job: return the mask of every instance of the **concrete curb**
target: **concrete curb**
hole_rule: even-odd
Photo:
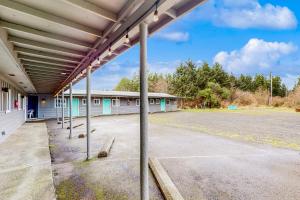
[[[167,173],[164,169],[160,163],[157,158],[149,158],[149,166],[151,170],[154,175],[155,179],[156,179],[165,199],[168,200],[185,200],[179,192],[175,185],[170,178]]]
[[[111,149],[115,139],[114,137],[111,137],[107,139],[105,143],[102,147],[98,155],[98,158],[105,157],[107,157],[110,151],[110,149]]]

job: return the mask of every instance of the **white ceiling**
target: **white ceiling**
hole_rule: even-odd
[[[149,33],[151,34],[202,3],[206,0],[108,0],[8,0],[0,0],[0,33],[3,35],[0,38],[0,73],[5,76],[9,73],[14,73],[16,77],[8,77],[22,88],[27,87],[25,92],[32,93],[55,93],[73,81],[77,82],[85,76],[78,78],[79,74],[98,57],[103,59],[100,66],[98,65],[94,67],[93,71],[112,59],[135,44],[139,41],[138,24],[143,20],[147,21],[149,25]],[[157,3],[159,14],[159,22],[153,22],[152,18]],[[130,41],[130,45],[124,45],[124,37],[129,29]],[[110,46],[114,52],[113,56],[108,56],[108,50]]]

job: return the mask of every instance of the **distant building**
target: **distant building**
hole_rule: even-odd
[[[91,95],[91,116],[105,115],[124,114],[139,113],[140,103],[139,92],[111,91],[100,91],[92,90]],[[38,118],[56,118],[56,111],[58,112],[58,116],[61,116],[61,111],[62,101],[60,96],[57,101],[51,94],[38,94],[38,106],[37,110]],[[175,96],[163,93],[149,93],[149,112],[160,112],[177,111],[177,97]],[[74,117],[86,116],[86,94],[84,90],[73,90],[73,97],[72,112]],[[65,93],[65,100],[64,104],[65,108],[65,116],[69,116],[69,110],[68,112],[69,103],[69,93],[67,90]]]

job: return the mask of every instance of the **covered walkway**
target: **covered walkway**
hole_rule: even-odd
[[[27,123],[22,126],[1,143],[0,148],[1,155],[0,160],[0,199],[11,200],[22,200],[26,199],[43,200],[51,200],[55,199],[55,192],[53,184],[48,138],[46,123],[41,123]]]
[[[11,125],[23,124],[27,117],[26,113],[33,113],[35,118],[40,116],[39,104],[51,107],[50,112],[56,112],[57,121],[61,123],[61,129],[65,132],[66,122],[70,125],[68,142],[72,142],[73,127],[72,110],[73,98],[72,87],[81,80],[86,78],[86,104],[85,150],[85,160],[90,161],[93,152],[91,135],[91,74],[136,44],[140,44],[140,87],[139,104],[140,108],[139,171],[140,177],[139,184],[135,188],[141,200],[149,200],[148,165],[148,113],[149,109],[148,94],[147,40],[150,35],[202,4],[205,0],[89,0],[45,0],[41,1],[33,0],[0,0],[0,98],[0,116],[2,120],[0,124],[1,137],[12,133]],[[12,195],[12,199],[25,199],[31,195],[31,199],[45,199],[52,198],[53,187],[51,183],[49,152],[45,124],[35,124],[24,126],[14,135],[1,146],[1,154],[0,165],[4,165],[1,180],[7,180],[10,185],[0,186],[1,191],[5,191],[5,196]],[[64,96],[64,92],[69,89],[70,106],[66,108],[67,102]],[[52,102],[47,102],[44,95],[53,95]],[[13,117],[16,113],[20,114],[19,118]],[[20,172],[20,176],[15,177],[16,172]],[[68,122],[64,119],[70,115]]]

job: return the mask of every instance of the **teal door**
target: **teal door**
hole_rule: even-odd
[[[103,114],[106,115],[112,114],[111,113],[111,99],[105,99],[104,97],[103,102]]]
[[[79,116],[79,99],[77,98],[73,98],[72,101],[72,116],[76,117]]]
[[[162,98],[160,102],[161,110],[163,112],[167,111],[166,110],[166,99],[164,98]]]

